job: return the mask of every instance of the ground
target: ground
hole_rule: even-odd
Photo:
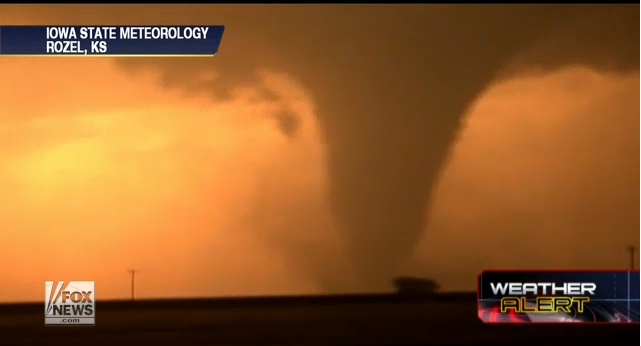
[[[639,325],[607,325],[591,326],[574,324],[570,325],[484,325],[477,318],[475,294],[461,294],[405,299],[390,295],[330,297],[251,298],[120,302],[98,302],[96,308],[96,327],[44,327],[43,304],[12,304],[0,305],[0,345],[110,345],[203,345],[432,345],[480,345],[490,343],[497,345],[511,345],[518,342],[548,342],[590,345],[638,345]]]

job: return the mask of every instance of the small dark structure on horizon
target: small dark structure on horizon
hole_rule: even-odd
[[[393,280],[393,284],[396,290],[397,294],[405,296],[414,296],[433,295],[438,293],[439,285],[435,280],[431,279],[424,278],[406,277],[400,277]]]

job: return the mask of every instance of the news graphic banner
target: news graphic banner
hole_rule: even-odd
[[[45,326],[95,326],[95,285],[94,281],[45,281]]]
[[[9,56],[212,56],[217,53],[224,30],[224,26],[217,26],[0,26],[0,55]]]
[[[478,316],[485,323],[639,323],[640,300],[639,295],[641,285],[639,271],[485,271],[478,277]]]

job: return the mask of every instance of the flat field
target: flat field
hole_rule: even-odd
[[[96,308],[96,327],[44,327],[44,304],[12,304],[0,305],[0,345],[14,346],[23,345],[106,345],[110,346],[143,345],[163,346],[168,345],[192,346],[197,345],[453,345],[510,345],[529,342],[550,344],[605,345],[637,345],[639,341],[640,325],[484,325],[477,318],[475,294],[454,294],[410,299],[391,295],[311,297],[281,297],[139,301],[133,302],[98,302]]]

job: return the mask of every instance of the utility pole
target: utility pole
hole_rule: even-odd
[[[135,275],[138,271],[134,269],[132,269],[128,271],[130,273],[131,277],[131,300],[133,301],[135,298]]]
[[[628,248],[630,259],[630,270],[634,271],[636,268],[635,258],[636,248],[634,245],[632,245],[628,247]]]

